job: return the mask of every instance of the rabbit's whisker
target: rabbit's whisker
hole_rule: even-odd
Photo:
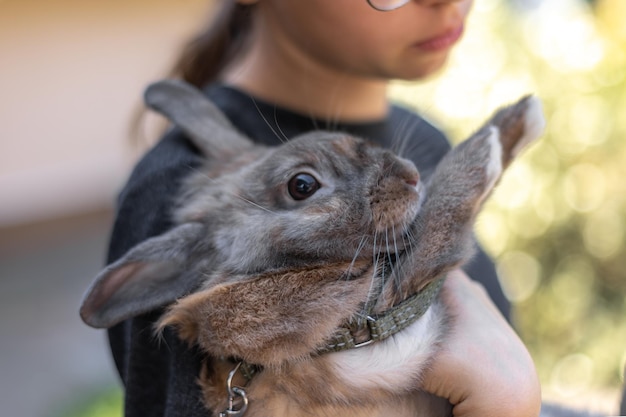
[[[367,239],[367,235],[363,234],[359,243],[356,250],[349,267],[348,270],[348,274],[346,275],[350,275],[350,273],[359,255],[365,246],[366,244]]]
[[[274,215],[277,215],[277,213],[250,200],[236,193],[231,192],[231,196],[232,195],[253,206],[265,211]]]
[[[274,110],[274,120],[275,124],[281,135],[284,139],[284,142],[281,138],[281,142],[284,143],[289,141],[289,139],[280,126],[280,125],[277,118],[276,107]]]
[[[381,262],[380,258],[382,253],[379,248],[378,238],[379,236],[377,231],[374,237],[374,251],[373,255],[374,261],[374,272],[375,276],[379,277],[381,282],[380,283],[381,287],[384,286],[385,280],[385,268],[381,268]]]
[[[274,128],[260,109],[255,99],[253,98],[252,100],[256,108],[258,113],[261,117],[265,123],[279,140],[283,143],[289,142],[289,140],[279,126],[276,118],[276,114],[274,111],[274,119],[276,123],[277,129],[278,127],[278,132]]]
[[[250,205],[265,211],[274,215],[277,215],[277,213],[249,199],[237,193],[227,190],[223,191],[237,198]],[[188,166],[190,170],[194,171],[215,184],[225,184],[225,182],[219,179],[213,178],[208,175],[197,168],[190,166]]]
[[[399,270],[402,268],[400,262],[398,262],[399,256],[400,255],[397,244],[397,236],[395,232],[395,226],[392,225],[393,238],[394,250],[394,257],[396,262],[393,265],[393,269],[394,269],[398,268]],[[400,283],[401,277],[402,277],[406,276],[402,272],[402,271],[398,271],[401,273],[394,272],[393,275],[395,282],[397,288],[401,288],[400,287],[401,281]]]

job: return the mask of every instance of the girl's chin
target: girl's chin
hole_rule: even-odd
[[[429,57],[430,59],[423,61],[411,68],[408,68],[396,78],[408,81],[413,81],[422,80],[436,75],[441,72],[447,63],[448,59],[448,53],[443,53],[436,56]]]

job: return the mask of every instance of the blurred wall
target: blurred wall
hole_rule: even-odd
[[[74,0],[5,0],[0,2],[0,202],[0,228],[110,206],[114,193],[125,178],[135,157],[128,136],[130,115],[138,104],[145,84],[166,73],[178,48],[205,16],[208,2],[200,0],[112,0],[99,2]]]
[[[179,47],[205,18],[209,2],[200,0],[110,0],[106,1],[62,0],[0,0],[0,335],[0,414],[8,416],[47,417],[62,415],[69,404],[85,400],[104,386],[117,385],[118,381],[103,332],[88,328],[78,319],[78,305],[85,289],[103,263],[115,195],[125,180],[133,163],[142,150],[133,144],[128,132],[132,114],[140,104],[143,86],[166,73]]]

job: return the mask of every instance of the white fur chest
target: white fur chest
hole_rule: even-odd
[[[437,348],[438,343],[443,335],[445,317],[443,309],[439,303],[435,302],[422,317],[400,332],[380,342],[359,348],[329,354],[327,359],[335,370],[336,376],[346,384],[360,390],[379,389],[399,393],[413,391],[422,372]]]
[[[445,332],[447,319],[443,306],[436,300],[423,316],[405,329],[382,341],[363,347],[322,355],[315,360],[297,365],[297,380],[282,372],[263,371],[250,394],[261,402],[250,412],[250,417],[302,417],[306,416],[381,417],[387,416],[402,417],[441,417],[449,415],[450,409],[447,401],[420,391],[419,382],[422,373],[436,351]],[[294,397],[285,386],[303,388],[294,391],[319,396],[316,401],[301,402],[302,397]],[[302,380],[302,375],[309,375]]]

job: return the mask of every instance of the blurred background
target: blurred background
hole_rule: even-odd
[[[206,19],[211,7],[207,0],[110,0],[106,2],[70,0],[0,0],[0,336],[0,403],[2,415],[28,417],[121,417],[121,391],[103,332],[90,329],[80,322],[77,311],[81,296],[104,260],[115,196],[148,142],[132,140],[128,130],[146,84],[165,75],[181,45]],[[514,306],[514,323],[537,365],[546,398],[617,415],[626,357],[626,78],[626,2],[622,0],[477,0],[465,36],[444,72],[423,83],[394,83],[391,93],[394,100],[416,108],[457,141],[463,139],[496,108],[532,91],[543,99],[548,125],[545,137],[512,166],[478,221],[477,232],[487,251],[496,259],[503,287]],[[141,136],[154,137],[150,129]]]

